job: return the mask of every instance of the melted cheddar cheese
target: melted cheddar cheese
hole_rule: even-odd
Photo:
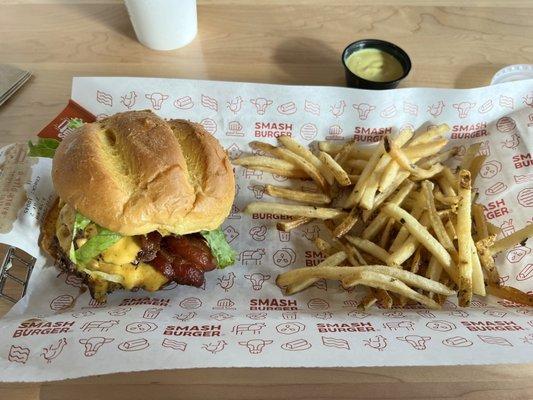
[[[91,260],[86,266],[75,265],[77,269],[90,275],[92,270],[98,273],[91,276],[94,285],[105,294],[106,293],[109,282],[101,278],[106,274],[114,275],[113,282],[118,283],[126,289],[143,288],[149,291],[156,291],[163,285],[169,281],[165,276],[148,264],[142,263],[135,265],[132,264],[141,248],[135,237],[124,237],[108,248],[96,259]],[[69,253],[72,237],[72,230],[76,213],[73,208],[65,204],[61,209],[56,226],[56,234],[59,240],[60,246],[67,255]],[[105,274],[97,274],[101,272]]]
[[[117,265],[128,264],[134,261],[138,253],[141,249],[135,238],[130,236],[131,237],[124,237],[111,246],[101,253],[102,258],[105,263],[115,264]]]
[[[102,272],[109,274],[121,276],[123,279],[121,284],[125,289],[130,290],[134,288],[141,287],[149,291],[155,291],[168,281],[166,277],[149,265],[144,263],[139,263],[137,266],[130,263],[120,265],[100,262],[94,260],[88,265],[89,269]]]

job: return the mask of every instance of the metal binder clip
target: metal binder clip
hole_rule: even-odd
[[[11,302],[15,303],[26,294],[27,285],[35,264],[36,259],[30,256],[18,249],[10,246],[7,249],[4,259],[0,268],[0,298],[4,298]],[[22,289],[20,297],[17,299],[10,296],[4,293],[6,283],[10,281],[14,282],[20,285]],[[16,267],[23,268],[25,269],[25,277],[22,279],[14,275],[9,271]],[[22,257],[21,253],[24,254]]]

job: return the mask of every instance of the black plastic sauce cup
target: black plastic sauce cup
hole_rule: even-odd
[[[375,39],[363,39],[349,44],[344,50],[342,54],[342,62],[345,69],[346,83],[348,87],[377,90],[390,89],[396,88],[401,80],[402,80],[409,74],[411,67],[411,60],[405,51],[392,43],[386,41]],[[350,55],[357,51],[370,48],[378,49],[391,55],[398,60],[403,69],[403,73],[398,79],[387,82],[380,82],[370,81],[355,74],[346,66],[346,61]]]

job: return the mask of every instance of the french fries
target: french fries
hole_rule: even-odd
[[[471,215],[471,178],[470,171],[463,169],[459,172],[459,199],[457,215],[457,228],[458,245],[459,289],[459,305],[465,307],[470,304],[472,297],[472,257],[470,249],[472,236],[471,229],[472,222]]]
[[[347,255],[344,251],[340,251],[331,255],[325,259],[314,268],[326,267],[337,266],[347,259]],[[312,285],[316,282],[323,278],[309,278],[309,279],[290,285],[286,288],[286,294],[289,295],[296,293],[303,290]]]
[[[276,226],[279,231],[288,232],[300,226],[310,222],[312,221],[312,218],[304,217],[298,217],[290,221],[286,221],[278,222]]]
[[[337,238],[344,236],[347,233],[352,229],[358,220],[358,209],[354,207],[350,212],[346,218],[333,230],[333,236]]]
[[[246,205],[245,212],[249,214],[258,213],[268,213],[280,215],[312,218],[321,219],[330,219],[345,215],[347,214],[342,210],[331,208],[326,208],[311,206],[292,205],[266,202],[253,202]]]
[[[292,138],[286,135],[278,136],[278,141],[288,149],[299,156],[305,159],[321,172],[330,185],[333,184],[333,174],[326,167],[311,151],[307,149]]]
[[[327,258],[317,266],[293,269],[278,275],[276,283],[290,295],[306,289],[322,279],[338,281],[347,289],[357,286],[367,287],[367,293],[358,305],[366,309],[378,301],[381,307],[404,306],[412,300],[432,309],[440,308],[448,296],[457,295],[459,306],[469,306],[473,295],[491,295],[530,306],[533,297],[515,288],[503,286],[494,259],[497,254],[519,244],[525,245],[525,240],[533,235],[533,223],[496,241],[501,229],[486,221],[483,206],[476,204],[477,194],[472,192],[472,185],[485,160],[485,156],[479,154],[480,143],[467,147],[458,169],[452,170],[446,163],[459,153],[459,147],[443,150],[449,142],[445,135],[449,128],[445,123],[415,135],[411,130],[403,130],[395,137],[385,136],[377,145],[361,146],[353,140],[347,142],[329,141],[318,142],[318,151],[308,149],[289,136],[279,136],[278,146],[252,141],[251,146],[266,155],[243,156],[233,163],[245,168],[268,172],[294,179],[308,179],[305,187],[289,187],[266,184],[264,193],[274,198],[276,202],[250,202],[244,210],[248,213],[266,213],[291,217],[291,220],[277,222],[277,229],[290,232],[314,220],[320,220],[326,228],[326,237],[314,238],[315,245]],[[294,204],[279,203],[285,199]]]
[[[500,276],[496,267],[492,252],[491,252],[490,248],[494,242],[494,236],[492,235],[475,243],[476,244],[476,248],[479,256],[480,262],[485,271],[486,272],[489,284],[497,286],[501,285],[500,284]]]
[[[408,271],[397,268],[381,265],[368,265],[364,266],[348,266],[326,267],[314,267],[294,269],[278,276],[276,280],[277,285],[281,287],[285,287],[304,278],[322,278],[332,280],[342,281],[346,278],[360,271],[373,271],[379,273],[398,279],[411,286],[425,290],[449,296],[455,294],[456,292],[444,285]]]
[[[479,240],[487,238],[489,235],[488,228],[485,217],[483,207],[478,204],[472,204],[472,214],[476,230],[476,239]]]
[[[386,262],[390,254],[384,249],[379,246],[368,240],[355,237],[347,235],[346,238],[347,240],[359,249],[367,253],[384,262]]]
[[[297,154],[285,148],[277,147],[265,143],[257,142],[251,142],[251,146],[255,147],[267,153],[271,154],[291,163],[308,174],[309,177],[317,183],[317,184],[323,191],[327,190],[328,185],[325,179],[316,167],[304,158]]]
[[[440,305],[433,300],[425,296],[420,294],[399,280],[377,272],[369,270],[367,270],[343,279],[342,283],[344,287],[349,288],[361,284],[375,288],[383,289],[391,291],[416,301],[425,306],[431,309],[439,309]]]
[[[495,242],[490,248],[491,254],[496,254],[500,252],[510,248],[518,244],[523,242],[533,235],[533,224],[528,224],[527,226]]]
[[[387,203],[383,208],[386,214],[393,218],[398,222],[404,225],[411,235],[415,237],[437,260],[443,267],[453,280],[458,284],[458,279],[456,275],[455,266],[453,261],[450,255],[442,245],[428,231],[422,224],[409,213],[392,203]]]
[[[497,297],[528,306],[533,306],[533,296],[523,292],[513,287],[509,286],[504,287],[492,286],[489,285],[487,289],[487,293]]]
[[[322,205],[331,203],[331,198],[325,194],[321,193],[312,193],[290,189],[282,187],[270,185],[265,185],[265,193],[273,197],[274,197],[303,202],[314,205]]]
[[[329,170],[333,175],[336,181],[342,186],[347,186],[351,185],[351,180],[347,173],[330,155],[324,152],[320,152],[319,159]]]

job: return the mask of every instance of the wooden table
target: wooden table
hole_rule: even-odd
[[[69,97],[72,77],[82,75],[153,76],[299,84],[344,85],[340,54],[345,45],[356,39],[374,37],[392,41],[405,49],[413,60],[413,70],[402,86],[469,87],[487,85],[495,71],[506,65],[516,63],[533,63],[533,3],[529,0],[490,1],[360,0],[275,0],[256,2],[241,0],[199,0],[199,35],[192,44],[180,50],[168,52],[154,52],[137,43],[121,0],[0,0],[0,62],[14,64],[33,71],[34,78],[0,109],[0,145],[30,139],[64,107]],[[440,399],[533,399],[533,365],[504,366],[405,368],[303,369],[258,369],[194,370],[123,374],[38,385],[0,385],[0,399],[121,399],[148,398],[152,400],[172,397],[194,399],[213,397],[224,399],[294,398],[301,399],[335,398]],[[9,304],[0,303],[0,315],[8,310]],[[458,7],[467,2],[469,7]]]

